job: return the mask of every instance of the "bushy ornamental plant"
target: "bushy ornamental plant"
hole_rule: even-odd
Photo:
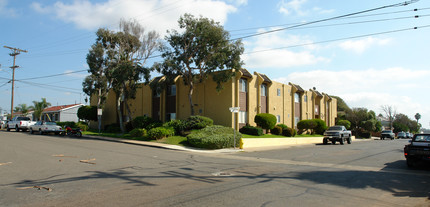
[[[271,134],[276,135],[282,135],[282,129],[283,131],[282,127],[278,126],[274,126],[274,128],[270,130]]]
[[[296,136],[296,132],[297,133],[295,129],[293,128],[288,128],[290,127],[283,129],[282,135],[288,137],[292,137]]]
[[[272,115],[274,114],[264,113],[260,113],[255,116],[254,121],[257,125],[258,126],[264,129],[268,130],[273,129],[273,128],[276,124],[277,121],[276,116]]]
[[[150,129],[147,133],[147,138],[155,140],[161,139],[169,136],[173,136],[175,132],[173,128],[169,127],[158,127]]]
[[[317,134],[323,135],[324,132],[327,128],[326,122],[320,119],[312,119],[316,124],[315,129],[314,127],[314,132]]]
[[[198,148],[213,149],[229,148],[234,146],[234,129],[218,125],[207,126],[207,127],[200,130],[195,130],[190,133],[187,137],[188,142],[190,145]],[[240,147],[240,141],[242,134],[236,131],[236,147]]]
[[[197,116],[191,116],[186,120],[186,124],[185,124],[187,129],[189,130],[196,129],[202,129],[208,126],[209,126],[213,125],[213,121],[211,118],[203,116],[195,115]]]
[[[240,133],[251,135],[260,136],[264,133],[263,132],[262,128],[246,125],[247,126],[245,126],[240,129],[239,130]]]
[[[129,133],[130,136],[133,137],[142,137],[146,136],[147,132],[144,128],[136,128],[132,130]]]

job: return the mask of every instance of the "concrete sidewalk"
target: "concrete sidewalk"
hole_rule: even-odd
[[[117,142],[121,143],[152,147],[168,149],[173,150],[177,150],[194,152],[207,153],[234,153],[248,151],[263,151],[277,149],[287,148],[297,146],[313,145],[322,143],[322,137],[312,138],[311,139],[307,138],[248,138],[243,138],[243,145],[244,149],[235,149],[231,148],[214,150],[189,147],[185,146],[173,145],[161,143],[152,142],[135,140],[116,138],[97,136],[87,135],[83,135],[83,137],[87,138]],[[369,141],[374,140],[373,136],[371,139],[353,139],[353,143],[357,141]],[[257,143],[260,142],[260,144]]]

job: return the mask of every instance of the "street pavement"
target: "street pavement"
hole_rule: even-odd
[[[324,145],[318,144],[294,146],[286,148],[252,151],[220,151],[210,153],[189,148],[173,149],[163,146],[150,146],[90,138],[73,138],[50,135],[30,135],[29,133],[0,131],[0,206],[331,206],[430,206],[430,169],[426,166],[410,169],[406,167],[402,149],[408,140],[383,140],[357,141],[349,145]]]

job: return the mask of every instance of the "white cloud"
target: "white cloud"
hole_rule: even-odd
[[[364,107],[375,111],[377,114],[382,113],[379,106],[386,105],[391,105],[396,107],[398,112],[408,115],[412,120],[415,113],[421,113],[423,120],[426,124],[430,122],[430,106],[425,103],[430,103],[430,97],[425,95],[425,92],[430,90],[430,85],[427,83],[430,78],[430,70],[414,70],[402,68],[388,68],[381,70],[370,69],[364,70],[353,70],[337,71],[319,70],[304,72],[298,72],[292,73],[286,77],[275,79],[275,81],[286,83],[291,82],[298,84],[305,89],[316,87],[318,91],[341,97],[351,107]]]
[[[368,37],[363,39],[357,40],[350,40],[339,43],[339,47],[345,50],[349,50],[360,54],[364,52],[364,51],[372,46],[376,45],[380,45],[379,46],[390,44],[391,40],[392,39],[386,38],[385,39],[379,38]]]
[[[311,43],[314,42],[308,37],[304,36],[288,35],[283,36],[283,33],[271,33],[273,34],[262,35],[255,38],[251,41],[244,42],[246,48],[245,53],[242,57],[245,63],[245,68],[266,68],[282,68],[284,69],[289,67],[315,64],[321,62],[330,62],[327,58],[317,56],[311,53],[319,48]],[[297,51],[289,50],[288,47],[296,45],[304,45],[302,44],[308,45],[303,47],[305,51]],[[263,32],[262,30],[258,32]]]
[[[308,1],[306,0],[293,0],[289,1],[283,0],[278,4],[279,8],[279,12],[283,14],[288,15],[294,12],[299,15],[302,16],[306,14],[307,12],[302,10],[302,5]]]
[[[190,13],[196,16],[201,15],[215,20],[223,24],[227,19],[227,14],[236,11],[236,7],[221,1],[207,0],[186,0],[182,1],[174,0],[130,0],[126,1],[118,0],[110,0],[100,3],[93,3],[88,0],[76,0],[71,3],[65,3],[58,1],[52,5],[43,6],[39,3],[33,3],[32,8],[36,11],[43,13],[48,11],[63,21],[75,24],[79,28],[90,30],[96,29],[100,27],[112,27],[117,28],[120,18],[129,19],[136,19],[144,26],[152,30],[156,30],[160,33],[164,34],[167,29],[177,28],[177,21],[182,14],[186,13]],[[234,1],[239,5],[247,2],[243,0]]]
[[[10,17],[14,17],[18,16],[18,14],[16,10],[12,8],[9,8],[8,5],[8,1],[6,0],[0,0],[0,16]]]

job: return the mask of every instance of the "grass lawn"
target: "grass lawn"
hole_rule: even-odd
[[[117,133],[106,133],[104,132],[99,134],[98,132],[88,131],[84,131],[83,134],[86,135],[99,136],[115,138],[129,139],[136,140],[145,141],[162,143],[175,145],[186,146],[187,146],[187,139],[186,137],[178,136],[172,136],[158,140],[152,140],[148,139],[145,137],[130,137],[130,135],[128,134],[124,134],[124,135]]]
[[[288,137],[287,137],[280,135],[265,134],[261,136],[256,136],[252,135],[242,134],[242,138],[290,138]],[[320,135],[316,134],[316,135],[303,134],[301,135],[297,135],[293,138],[297,138],[314,137],[322,137],[322,135]]]

